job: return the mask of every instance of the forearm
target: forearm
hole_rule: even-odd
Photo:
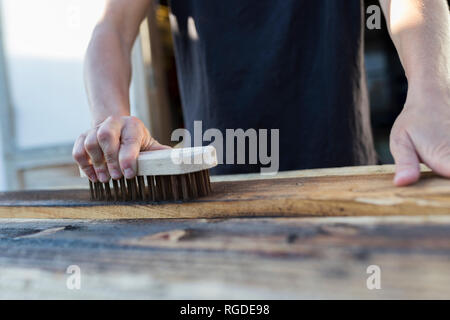
[[[99,24],[94,31],[86,56],[85,65],[85,83],[94,125],[98,124],[109,116],[126,116],[130,114],[129,95],[129,87],[131,76],[130,48],[124,45],[120,38],[120,34],[112,27],[105,24]]]
[[[450,27],[449,10],[446,0],[380,0],[383,10],[385,14],[390,33],[398,52],[407,77],[410,88],[417,86],[427,89],[447,90],[450,83]]]
[[[380,0],[383,7],[391,36],[398,52],[408,80],[408,92],[404,107],[392,127],[390,138],[390,149],[396,164],[396,172],[394,180],[394,184],[398,186],[405,186],[416,182],[420,176],[420,162],[424,163],[438,174],[450,178],[450,146],[449,142],[450,112],[450,35],[449,9],[446,0]]]
[[[110,116],[126,116],[130,115],[129,88],[131,77],[131,50],[138,33],[140,25],[147,13],[151,0],[107,0],[104,13],[92,36],[86,55],[85,66],[85,83],[94,124],[97,125]]]

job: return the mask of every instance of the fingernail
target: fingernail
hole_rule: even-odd
[[[394,183],[397,184],[410,177],[410,173],[407,171],[401,171],[397,173],[396,172],[394,179]]]
[[[100,172],[99,174],[98,172],[99,180],[102,182],[107,182],[109,179],[108,175],[104,172]]]
[[[113,170],[110,170],[111,177],[114,179],[118,179],[121,178],[122,175],[121,172],[116,169],[111,169]]]
[[[126,178],[129,179],[133,178],[135,174],[134,173],[133,169],[129,168],[125,169],[124,173]]]

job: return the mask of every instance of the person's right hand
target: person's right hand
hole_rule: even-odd
[[[136,174],[137,164],[136,160],[140,151],[147,151],[171,148],[168,146],[162,145],[152,137],[142,121],[135,117],[129,116],[110,116],[100,124],[79,136],[74,145],[72,154],[75,160],[91,181],[95,182],[99,181],[104,183],[111,179],[121,179],[123,176],[128,179],[133,178]]]

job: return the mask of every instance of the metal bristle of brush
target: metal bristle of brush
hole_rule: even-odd
[[[137,177],[130,179],[122,178],[118,180],[111,180],[107,183],[95,182],[89,181],[91,199],[101,201],[146,201],[151,202],[189,200],[209,195],[212,191],[210,180],[209,169],[217,165],[217,159],[215,147],[210,146],[201,147],[174,149],[168,149],[155,151],[141,152],[137,160]],[[81,172],[82,176],[86,176]]]
[[[108,201],[147,201],[151,202],[168,201],[188,200],[209,195],[212,191],[210,182],[209,169],[184,174],[159,176],[140,176],[130,179],[123,178],[118,180],[112,180],[106,183],[96,182],[89,181],[91,200]]]

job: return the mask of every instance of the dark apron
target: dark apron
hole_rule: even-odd
[[[193,134],[194,120],[202,120],[203,129],[216,128],[222,130],[225,138],[225,129],[279,129],[280,170],[376,164],[376,159],[371,132],[363,60],[363,6],[360,0],[172,0],[170,4],[176,28],[173,27],[179,83],[181,93],[185,125]],[[220,165],[212,173],[219,174],[258,172],[261,165],[235,165]]]

